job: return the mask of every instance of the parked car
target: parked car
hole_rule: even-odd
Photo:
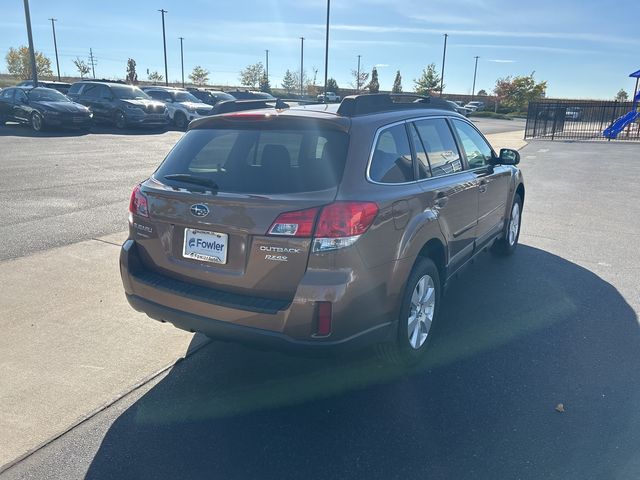
[[[236,90],[232,91],[225,92],[233,96],[236,100],[257,100],[266,99],[275,100],[274,96],[268,93],[258,91],[240,90]]]
[[[327,92],[326,95],[327,102],[331,103],[340,102],[340,96],[339,96],[333,92]],[[319,102],[324,102],[325,100],[325,96],[324,94],[320,94],[316,97]]]
[[[92,125],[92,114],[88,108],[80,104],[73,102],[57,90],[40,87],[35,88],[27,87],[10,87],[0,91],[0,126],[9,121],[13,121],[31,125],[34,131],[41,131],[48,127],[80,128],[86,129]]]
[[[429,345],[431,324],[438,321],[444,287],[464,265],[489,246],[500,254],[511,254],[517,246],[525,192],[517,150],[502,149],[499,156],[473,124],[433,99],[416,98],[399,104],[389,93],[347,97],[339,104],[237,112],[195,120],[151,177],[135,187],[130,198],[129,236],[121,248],[120,267],[127,299],[134,309],[183,329],[201,332],[213,338],[304,350],[346,348],[381,342],[393,346],[407,360],[417,359]]]
[[[66,95],[71,85],[70,83],[53,81],[44,81],[38,80],[38,87],[41,87],[54,89]],[[21,82],[16,86],[24,86],[33,87],[33,80],[26,80]]]
[[[452,109],[458,113],[467,117],[470,112],[470,110],[461,105],[457,102],[447,100],[447,103],[449,103]]]
[[[205,116],[210,115],[213,108],[212,106],[202,102],[188,91],[173,88],[155,87],[147,87],[142,90],[152,98],[162,102],[167,106],[169,120],[179,129],[184,130],[192,120]]]
[[[565,117],[566,119],[574,121],[579,121],[582,119],[583,111],[581,107],[568,107],[566,110]]]
[[[89,107],[93,113],[95,121],[101,121],[110,123],[121,129],[132,126],[166,127],[169,121],[166,107],[164,103],[152,99],[140,89],[134,86],[118,83],[87,81],[82,81],[73,84],[68,93],[69,98]]]
[[[218,103],[222,101],[231,101],[236,99],[235,97],[227,93],[221,91],[209,90],[193,88],[186,89],[194,96],[204,103],[214,106]]]
[[[468,103],[464,106],[464,107],[468,109],[470,112],[483,111],[485,110],[485,103],[481,101],[473,101]]]

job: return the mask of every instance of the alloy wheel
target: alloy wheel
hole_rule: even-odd
[[[436,294],[434,280],[430,275],[424,275],[417,282],[410,300],[411,304],[408,318],[407,327],[408,340],[412,348],[416,350],[421,348],[424,344],[429,333],[435,312]]]

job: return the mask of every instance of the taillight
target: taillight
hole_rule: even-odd
[[[320,216],[316,230],[315,237],[331,238],[335,238],[357,236],[365,233],[373,222],[378,213],[378,208],[376,204],[372,202],[336,202],[324,207]]]
[[[378,213],[378,206],[372,202],[360,202],[338,201],[320,208],[314,208],[284,213],[279,216],[266,233],[272,235],[305,238],[314,237],[313,252],[321,252],[343,248],[351,245],[370,228]],[[320,214],[316,225],[316,218],[320,210]]]
[[[140,184],[135,186],[132,192],[130,200],[129,209],[130,214],[138,215],[144,217],[148,217],[148,203],[147,199],[141,191]]]
[[[304,210],[283,213],[277,218],[268,231],[269,235],[296,237],[301,237],[308,238],[312,236],[315,221],[319,208],[312,208]]]

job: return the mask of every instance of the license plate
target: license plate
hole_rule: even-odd
[[[226,264],[227,258],[228,234],[186,228],[184,234],[183,257],[209,262],[221,264]]]

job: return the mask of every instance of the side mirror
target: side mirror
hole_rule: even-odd
[[[520,155],[518,151],[512,149],[504,148],[500,150],[499,158],[497,163],[505,165],[518,165],[520,161]]]

